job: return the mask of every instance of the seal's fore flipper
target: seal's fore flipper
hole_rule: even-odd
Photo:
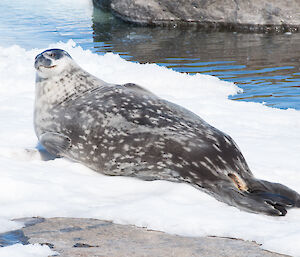
[[[71,146],[71,142],[70,138],[62,134],[53,132],[46,132],[40,136],[40,143],[45,147],[47,151],[53,155],[58,156],[64,156],[65,151]]]

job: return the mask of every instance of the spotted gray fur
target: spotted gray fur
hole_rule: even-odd
[[[37,70],[34,121],[35,130],[38,137],[47,150],[54,154],[72,159],[84,164],[94,170],[107,175],[117,175],[137,177],[146,180],[166,180],[176,182],[186,182],[212,195],[219,200],[251,212],[260,212],[271,215],[285,215],[287,207],[299,206],[299,195],[295,192],[282,185],[255,179],[238,147],[230,137],[207,123],[195,114],[175,104],[160,98],[139,86],[131,83],[122,85],[109,84],[91,75],[79,67],[65,51],[57,49],[50,49],[38,55],[35,61],[35,66]]]

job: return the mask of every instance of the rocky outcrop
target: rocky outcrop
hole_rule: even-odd
[[[50,248],[58,253],[60,257],[79,257],[87,256],[91,257],[104,256],[122,257],[126,256],[137,257],[143,256],[148,257],[197,256],[209,257],[218,256],[247,257],[251,256],[274,257],[284,257],[282,255],[262,250],[256,243],[247,241],[226,238],[210,237],[183,237],[156,231],[150,231],[144,228],[138,228],[134,226],[114,224],[110,222],[93,219],[60,218],[42,219],[31,218],[19,220],[25,222],[26,227],[20,230],[0,234],[0,243],[4,241],[3,239],[14,237],[14,243],[25,243],[48,245]],[[8,244],[0,244],[0,247],[10,245]],[[18,235],[21,235],[19,240]]]
[[[288,31],[300,31],[300,7],[299,0],[288,0],[284,1],[280,0],[190,0],[94,0],[95,5],[109,9],[117,16],[125,21],[146,25],[173,25],[171,26],[193,25],[216,29],[252,31],[256,32],[275,31],[281,32]]]

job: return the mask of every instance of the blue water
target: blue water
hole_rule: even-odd
[[[0,233],[0,247],[3,247],[12,245],[20,243],[23,244],[28,244],[28,238],[24,234],[22,230],[13,230],[15,231],[11,231],[4,233]]]
[[[269,106],[286,109],[291,108],[300,109],[300,33],[292,34],[250,34],[201,31],[195,28],[179,29],[131,26],[120,21],[109,14],[87,5],[84,0],[50,0],[46,1],[28,0],[0,0],[0,46],[6,46],[17,44],[27,49],[38,48],[46,48],[52,43],[72,39],[83,48],[101,54],[108,52],[117,53],[127,60],[143,63],[155,63],[178,71],[193,74],[199,73],[213,75],[225,80],[234,82],[245,92],[230,97],[236,100],[262,102]]]

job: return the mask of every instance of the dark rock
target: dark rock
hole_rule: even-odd
[[[71,227],[63,228],[59,231],[61,232],[70,232],[82,230],[82,228],[78,227],[74,226],[76,227]]]
[[[50,243],[46,243],[48,242],[44,243],[41,243],[41,245],[46,245],[51,249],[55,248],[54,247],[54,245]]]
[[[300,31],[300,7],[299,0],[254,0],[250,1],[246,0],[94,0],[94,4],[103,8],[109,9],[117,16],[125,21],[146,25],[168,25],[175,26],[194,25],[214,29],[218,28],[223,29],[240,31],[261,32],[273,32]]]
[[[77,243],[72,246],[74,247],[88,248],[91,247],[100,247],[98,246],[92,246],[88,244],[82,243]]]

